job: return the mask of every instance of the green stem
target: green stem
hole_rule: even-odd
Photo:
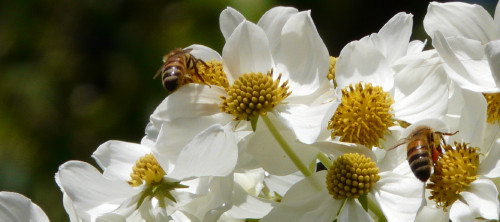
[[[337,217],[338,220],[339,218],[340,212],[341,212],[345,205],[347,200],[347,198],[344,198],[342,201],[341,205],[336,215]]]
[[[367,195],[360,195],[358,199],[364,210],[368,212],[368,200]]]
[[[368,204],[368,208],[375,214],[378,219],[379,222],[387,222],[387,220],[384,215],[383,213],[376,203],[374,203],[371,199],[367,198]]]
[[[332,161],[323,153],[318,153],[317,157],[322,164],[327,168],[325,169],[330,169],[332,165]]]
[[[271,133],[278,143],[279,143],[283,150],[297,167],[305,177],[310,177],[311,173],[308,169],[305,164],[303,164],[299,158],[291,148],[289,144],[287,143],[267,116],[261,115],[262,118],[269,129]]]

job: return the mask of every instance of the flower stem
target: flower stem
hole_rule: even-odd
[[[360,195],[358,199],[364,210],[368,212],[368,200],[367,195]]]
[[[299,158],[291,148],[289,144],[287,143],[267,116],[261,115],[262,118],[269,129],[271,133],[278,143],[279,143],[283,150],[297,167],[305,177],[310,177],[311,173],[308,169],[305,164],[303,164]]]
[[[320,152],[321,153],[318,153],[317,157],[322,164],[327,168],[325,169],[330,169],[331,165],[332,167],[332,162],[325,154]]]
[[[340,213],[344,207],[346,203],[347,199],[348,198],[344,198],[342,201],[341,206],[340,206],[338,211],[336,215],[337,217],[337,219],[339,219]]]
[[[384,215],[380,208],[378,207],[376,203],[374,203],[371,199],[367,198],[368,205],[368,209],[369,209],[375,214],[378,219],[379,222],[387,222],[387,220]]]

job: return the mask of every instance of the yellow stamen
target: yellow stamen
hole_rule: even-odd
[[[379,139],[385,140],[384,134],[388,132],[388,128],[395,125],[391,106],[394,102],[389,93],[383,91],[382,87],[378,86],[374,87],[371,83],[364,84],[364,88],[361,83],[357,83],[354,88],[352,84],[342,90],[342,102],[338,107],[334,115],[328,123],[328,129],[332,130],[331,137],[340,136],[340,141],[345,142],[357,143],[368,147],[379,146]]]
[[[221,61],[212,60],[201,63],[203,62],[199,62],[195,65],[197,66],[198,73],[203,79],[203,80],[198,77],[195,73],[195,69],[190,69],[190,75],[191,81],[187,80],[188,82],[212,85],[221,86],[219,87],[227,88],[229,85],[227,77],[223,70],[223,66]]]
[[[161,183],[164,175],[166,175],[165,171],[161,167],[155,158],[152,154],[147,154],[138,160],[133,168],[133,172],[130,174],[131,180],[127,182],[132,186],[135,187],[142,185],[143,181],[148,185]]]
[[[138,160],[137,159],[135,166],[133,166],[131,175],[131,180],[127,181],[129,185],[133,187],[137,187],[145,183],[146,185],[137,203],[137,210],[148,196],[154,197],[159,201],[159,205],[164,208],[166,207],[165,198],[166,198],[176,203],[175,197],[171,193],[171,191],[176,189],[183,188],[187,188],[188,186],[180,184],[180,182],[172,181],[165,180],[164,177],[166,174],[152,154],[147,154]]]
[[[376,166],[375,162],[361,154],[355,153],[349,153],[338,157],[328,171],[326,180],[328,192],[336,199],[353,198],[357,198],[361,195],[364,195],[370,192],[374,185],[380,178],[378,174],[379,170]]]
[[[453,149],[449,144],[443,148],[447,151],[439,156],[441,157],[434,166],[434,172],[430,179],[431,183],[427,184],[426,188],[431,190],[431,197],[428,199],[434,199],[439,207],[443,207],[445,211],[447,207],[452,205],[458,198],[460,193],[470,185],[478,176],[476,173],[479,165],[479,148],[475,147],[470,147],[465,143],[459,143],[455,142],[456,149]]]
[[[338,57],[336,57],[330,56],[330,60],[329,71],[327,75],[327,77],[329,80],[333,80],[334,86],[335,87],[337,87],[337,84],[335,79],[335,75],[336,63],[338,59]]]
[[[281,78],[281,73],[275,81],[272,78],[273,69],[266,74],[260,73],[247,73],[240,76],[239,78],[235,80],[234,84],[226,89],[228,95],[227,97],[221,96],[223,100],[222,104],[219,106],[222,111],[235,116],[234,120],[249,120],[260,115],[265,115],[283,100],[291,94],[287,85],[288,81],[285,81],[280,87],[279,83]]]
[[[500,93],[496,93],[494,94],[484,94],[485,97],[487,101],[487,122],[493,124],[496,122],[500,123]]]

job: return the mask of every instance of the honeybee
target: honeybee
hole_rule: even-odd
[[[163,57],[163,64],[157,72],[154,77],[155,78],[161,74],[162,78],[162,83],[165,89],[166,89],[170,92],[177,90],[181,86],[189,82],[193,82],[189,76],[190,71],[194,69],[194,73],[204,84],[205,81],[198,71],[197,64],[200,63],[207,67],[209,66],[203,61],[195,57],[190,53],[193,49],[186,49],[176,48],[171,51]]]
[[[445,147],[446,143],[443,136],[444,135],[449,136],[454,135],[459,132],[457,131],[454,133],[446,133],[434,131],[434,130],[427,126],[419,126],[412,131],[409,136],[401,140],[401,142],[388,150],[391,150],[399,146],[407,143],[407,160],[414,175],[420,180],[425,183],[429,179],[431,174],[431,170],[438,160],[439,154],[442,153],[441,141]]]

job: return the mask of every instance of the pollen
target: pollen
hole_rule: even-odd
[[[334,85],[336,88],[337,84],[335,79],[335,75],[336,63],[338,59],[338,57],[336,57],[330,56],[330,60],[329,69],[327,76],[328,80],[333,80]]]
[[[190,72],[191,79],[193,83],[198,83],[203,84],[221,86],[219,87],[228,88],[229,84],[227,77],[223,69],[222,61],[218,61],[214,59],[206,62],[199,62],[195,65],[197,65],[198,74],[204,79],[200,79],[195,73],[195,69],[191,69],[191,74]]]
[[[479,148],[475,147],[470,147],[465,143],[459,143],[455,142],[456,149],[453,149],[449,144],[443,148],[447,151],[439,156],[442,157],[437,161],[434,167],[434,172],[430,179],[431,183],[427,184],[426,188],[431,190],[431,195],[429,199],[434,199],[439,207],[443,207],[445,211],[447,207],[452,205],[459,197],[460,192],[467,188],[478,176],[476,173],[479,165]]]
[[[378,86],[374,87],[371,83],[364,84],[358,83],[354,86],[350,85],[342,90],[342,100],[335,113],[329,122],[327,128],[332,131],[331,136],[333,140],[336,136],[340,136],[340,141],[360,144],[368,147],[379,146],[379,140],[385,140],[384,135],[390,127],[395,125],[391,106],[394,102],[389,93],[383,91],[382,87]]]
[[[328,171],[326,179],[326,183],[328,191],[335,199],[354,198],[358,198],[359,196],[368,194],[375,184],[380,178],[378,174],[379,170],[376,166],[375,162],[361,154],[355,153],[349,153],[338,157]]]
[[[147,154],[138,160],[137,160],[135,165],[132,169],[132,173],[130,174],[131,180],[128,181],[128,184],[133,187],[136,187],[142,185],[144,180],[147,185],[156,184],[160,183],[162,180],[164,175],[166,175],[165,171],[161,167],[155,158],[152,154]]]
[[[273,69],[266,74],[260,73],[247,73],[242,75],[234,81],[234,84],[226,89],[228,97],[222,96],[223,101],[219,107],[224,112],[235,116],[234,120],[249,120],[260,115],[264,116],[292,93],[289,90],[288,81],[286,81],[280,85],[281,73],[275,81],[272,77]]]
[[[493,94],[484,94],[485,99],[486,97],[487,103],[487,122],[493,124],[496,122],[500,123],[500,93],[497,93]]]

